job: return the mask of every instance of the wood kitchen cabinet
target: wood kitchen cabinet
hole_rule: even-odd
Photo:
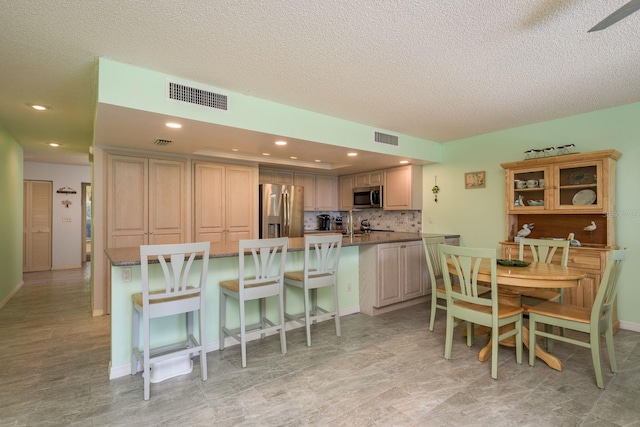
[[[400,167],[384,170],[383,198],[384,210],[422,210],[422,166],[412,165],[408,165]]]
[[[193,167],[194,171],[194,233],[196,241],[208,241],[215,243],[235,242],[241,239],[248,239],[257,238],[257,216],[258,212],[257,199],[257,169],[249,166],[196,162]]]
[[[304,211],[338,211],[338,179],[336,176],[308,174],[302,173],[294,173],[294,185],[304,186]]]
[[[566,238],[571,232],[582,246],[570,246],[568,265],[584,269],[587,275],[579,288],[565,288],[565,302],[591,309],[604,270],[607,251],[616,247],[615,236],[615,176],[616,162],[622,154],[614,150],[599,151],[540,158],[501,164],[505,171],[507,228],[506,241],[501,243],[503,258],[518,256],[519,244],[515,242],[518,230],[525,224],[535,224],[529,238]],[[583,230],[592,220],[598,228],[591,232]],[[619,329],[619,322],[614,318],[615,329]],[[544,185],[539,185],[542,178]]]
[[[186,194],[185,161],[117,155],[107,155],[107,244],[109,248],[129,247],[147,244],[166,244],[186,242]]]
[[[428,284],[428,275],[423,245],[421,240],[365,246],[360,248],[360,309],[364,314],[375,315],[412,305],[425,301],[426,288]]]
[[[378,170],[379,171],[374,171],[356,174],[354,176],[354,187],[363,187],[383,185],[384,179],[384,171]]]
[[[353,209],[353,197],[354,179],[354,175],[339,176],[339,211],[345,211]]]
[[[273,184],[271,183],[280,184],[293,185],[294,181],[294,172],[292,171],[276,169],[260,168],[259,171],[259,183],[262,184]]]

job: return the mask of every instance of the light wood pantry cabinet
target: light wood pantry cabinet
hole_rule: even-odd
[[[384,171],[378,170],[379,171],[374,171],[356,174],[354,176],[354,187],[363,187],[383,185],[384,179]]]
[[[422,240],[412,241],[362,246],[360,250],[359,260],[360,280],[360,310],[364,313],[370,315],[376,315],[425,301],[426,288],[428,284],[426,262]]]
[[[353,197],[354,179],[354,175],[339,176],[339,210],[344,211],[353,209]]]
[[[294,184],[300,186],[304,186],[304,211],[338,211],[338,179],[336,176],[299,173],[294,173]]]
[[[422,166],[412,165],[407,165],[400,167],[384,170],[383,203],[385,210],[422,210]]]
[[[565,301],[591,309],[604,270],[607,251],[616,247],[615,236],[616,203],[615,190],[616,162],[622,154],[614,150],[599,151],[540,158],[501,164],[505,171],[507,228],[505,241],[501,243],[503,258],[518,253],[517,232],[526,224],[534,224],[529,238],[567,238],[571,232],[581,246],[571,246],[569,252],[569,265],[584,269],[587,274],[580,287],[565,289]],[[592,223],[596,223],[596,229],[590,232],[583,229]],[[620,326],[615,319],[616,329]]]
[[[145,244],[165,244],[186,242],[186,194],[185,161],[108,154],[107,159],[107,243],[110,248],[139,246]]]
[[[257,199],[257,168],[239,165],[230,165],[200,162],[194,162],[194,233],[196,241],[210,241],[214,243],[235,242],[241,239],[248,239],[257,238],[257,216],[258,212]]]

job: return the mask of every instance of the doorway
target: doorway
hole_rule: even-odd
[[[82,258],[82,262],[86,262],[91,261],[92,232],[91,195],[92,195],[90,183],[81,183],[81,193],[82,225],[81,238]]]

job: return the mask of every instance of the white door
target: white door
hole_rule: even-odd
[[[23,272],[44,271],[51,270],[52,262],[51,243],[52,235],[51,230],[52,208],[52,182],[48,181],[32,181],[24,180],[23,228]]]

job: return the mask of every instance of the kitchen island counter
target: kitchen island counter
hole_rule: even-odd
[[[363,233],[355,234],[353,238],[349,236],[343,236],[342,247],[369,245],[389,243],[415,241],[419,240],[423,237],[433,237],[442,236],[446,238],[455,238],[459,235],[426,233],[382,232],[375,231],[370,233]],[[107,248],[105,252],[112,266],[120,267],[127,266],[140,265],[140,260],[139,247],[127,247],[125,248]],[[210,258],[238,257],[238,242],[232,242],[223,244],[211,243]],[[297,237],[295,238],[290,238],[288,251],[292,252],[304,250],[304,237]]]

